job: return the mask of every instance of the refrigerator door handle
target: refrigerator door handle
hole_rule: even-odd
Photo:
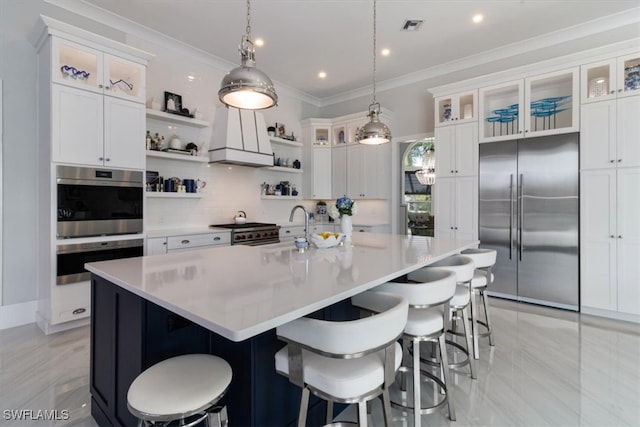
[[[513,210],[514,196],[513,192],[514,188],[513,181],[513,174],[510,174],[510,181],[509,204],[509,260],[513,259],[512,258],[513,244]]]
[[[519,237],[518,235],[519,251],[518,249],[519,255],[519,260],[522,261],[522,259],[524,248],[523,242],[522,240],[524,224],[524,185],[523,174],[520,174],[519,185],[519,194],[520,192],[519,201],[519,220],[518,229]]]

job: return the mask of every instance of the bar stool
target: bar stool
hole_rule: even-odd
[[[471,378],[476,380],[476,369],[475,362],[472,352],[473,329],[469,325],[469,318],[473,318],[474,314],[469,283],[473,278],[475,265],[472,258],[461,255],[452,255],[440,261],[433,263],[428,266],[409,274],[408,276],[410,280],[423,281],[423,275],[431,269],[442,269],[456,273],[457,286],[455,294],[449,303],[452,314],[452,318],[453,324],[449,331],[452,335],[464,335],[466,347],[464,347],[453,340],[445,342],[459,350],[467,357],[463,360],[450,363],[449,367],[454,368],[469,365]],[[455,322],[461,319],[463,326],[463,333],[458,333]]]
[[[485,321],[479,320],[477,313],[472,320],[474,355],[477,360],[479,357],[479,348],[478,337],[489,337],[489,346],[494,346],[491,326],[490,321],[488,298],[486,294],[487,287],[494,281],[494,276],[490,269],[495,265],[497,255],[497,251],[493,249],[468,249],[461,252],[462,254],[471,258],[474,260],[475,268],[474,276],[471,282],[471,296],[472,312],[478,313],[476,300],[478,295],[482,298]],[[479,333],[477,329],[477,324],[481,325],[485,328],[485,332]]]
[[[310,392],[328,402],[326,418],[327,425],[333,420],[333,402],[344,403],[358,403],[358,419],[361,426],[367,426],[367,401],[382,396],[385,425],[392,426],[391,409],[388,388],[393,382],[402,357],[402,351],[398,341],[407,322],[408,301],[400,295],[368,291],[351,298],[352,304],[374,313],[370,316],[350,321],[327,321],[303,317],[278,327],[276,333],[279,339],[288,344],[275,354],[276,371],[289,378],[290,382],[302,388],[302,393],[297,425],[301,427],[305,426]]]
[[[444,270],[431,269],[420,274],[420,283],[388,282],[379,286],[374,290],[393,293],[403,296],[409,301],[409,311],[407,323],[403,335],[403,362],[400,371],[405,372],[411,371],[413,375],[413,397],[411,406],[392,400],[392,405],[414,413],[414,426],[419,427],[421,423],[421,415],[431,413],[444,404],[448,403],[449,419],[454,422],[456,418],[453,402],[451,383],[449,379],[449,366],[447,352],[445,346],[445,334],[448,328],[450,316],[449,302],[456,292],[456,273]],[[424,341],[431,342],[439,348],[441,378],[421,369],[420,356],[420,344]],[[421,392],[421,374],[435,382],[443,392],[443,397],[432,405],[427,407],[422,407]],[[406,378],[402,374],[401,390],[406,390]],[[409,353],[409,342],[411,344],[412,358]]]
[[[130,412],[139,419],[139,426],[165,425],[173,421],[183,427],[192,426],[204,422],[208,426],[224,427],[228,425],[226,407],[216,405],[226,392],[231,382],[232,372],[230,365],[220,357],[204,354],[189,354],[164,360],[150,367],[137,376],[129,388],[127,395],[127,405]]]

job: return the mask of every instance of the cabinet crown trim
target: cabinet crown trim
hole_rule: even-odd
[[[147,65],[145,64],[156,55],[125,44],[57,20],[41,14],[28,38],[31,44],[39,51],[49,35],[61,37],[77,43],[100,49],[100,50],[122,56],[124,54],[128,56],[127,59]]]

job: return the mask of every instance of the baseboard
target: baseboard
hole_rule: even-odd
[[[71,321],[68,321],[56,324],[50,324],[48,320],[41,316],[39,312],[36,315],[36,322],[38,326],[43,332],[46,335],[52,334],[83,326],[90,324],[90,317],[87,317]]]
[[[581,307],[581,313],[596,316],[603,317],[611,319],[618,320],[635,323],[640,323],[640,316],[632,314],[624,313],[619,312],[582,306]]]
[[[22,303],[9,305],[0,306],[0,330],[11,328],[27,324],[34,323],[36,320],[37,300],[33,300]]]

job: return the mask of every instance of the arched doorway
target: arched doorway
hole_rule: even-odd
[[[415,141],[407,145],[401,158],[402,168],[402,205],[405,206],[405,222],[404,229],[398,231],[402,234],[407,234],[433,236],[434,226],[434,220],[432,204],[431,185],[421,183],[416,175],[416,172],[426,167],[428,161],[432,161],[435,142],[435,138],[431,137]]]

